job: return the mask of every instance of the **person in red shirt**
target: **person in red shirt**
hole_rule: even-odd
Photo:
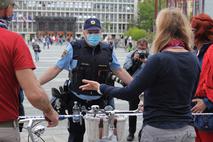
[[[213,111],[213,57],[213,21],[211,17],[206,14],[203,14],[203,13],[196,16],[192,17],[191,25],[194,33],[195,41],[195,45],[198,52],[197,53],[198,58],[201,66],[201,71],[198,86],[195,95],[195,99],[193,99],[193,101],[196,105],[191,110],[195,113],[212,113]],[[201,115],[199,116],[195,116],[195,123],[197,138],[196,137],[196,142],[212,142],[213,138],[213,116],[211,115],[205,116]]]
[[[40,109],[49,120],[48,125],[50,127],[56,126],[58,123],[58,114],[55,112],[50,103],[47,95],[41,87],[33,72],[35,68],[29,49],[26,44],[22,37],[16,33],[12,32],[7,29],[9,21],[12,20],[13,9],[15,5],[13,0],[1,0],[0,3],[0,81],[1,79],[0,88],[0,141],[9,142],[20,142],[20,136],[18,130],[17,120],[19,115],[19,93],[21,88],[23,89],[27,98],[32,105],[37,108]]]

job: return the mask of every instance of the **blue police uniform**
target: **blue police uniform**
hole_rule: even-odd
[[[86,39],[88,41],[82,40],[76,41],[68,44],[68,45],[61,59],[57,62],[56,66],[61,69],[65,69],[65,70],[69,71],[69,75],[70,83],[68,89],[68,99],[67,106],[69,114],[73,113],[72,109],[75,101],[76,101],[82,106],[89,108],[93,105],[98,105],[102,108],[109,103],[109,98],[104,98],[99,94],[95,91],[83,91],[78,88],[82,83],[82,79],[88,79],[97,81],[100,83],[107,83],[112,86],[113,82],[106,77],[110,77],[110,72],[118,70],[121,67],[118,61],[112,48],[108,45],[100,43],[101,37],[99,33],[101,28],[101,22],[96,18],[88,18],[84,23],[84,30],[89,31],[89,30],[93,32],[88,33]],[[68,142],[83,142],[83,140],[85,129],[85,125],[83,120],[82,123],[84,124],[74,123],[71,118],[69,121],[69,129],[68,127],[69,134],[69,138]],[[92,31],[99,31],[98,33],[94,32]],[[90,45],[91,47],[87,46]]]
[[[107,100],[107,101],[102,98],[101,99],[101,95],[92,95],[84,94],[84,92],[76,92],[71,90],[73,89],[70,89],[69,94],[68,111],[71,115],[74,101],[78,101],[81,106],[86,106],[84,107],[89,108],[90,106],[95,104],[101,106],[99,107],[103,107],[107,104],[105,103],[110,104],[112,100]],[[70,72],[71,72],[76,69],[79,64],[81,61],[78,60],[74,57],[76,53],[77,52],[74,52],[80,48],[85,48],[83,47],[76,47],[75,45],[68,43],[68,44],[61,58],[57,63],[56,66],[61,69],[64,70],[64,69]],[[68,127],[69,134],[69,138],[68,142],[83,142],[83,140],[85,129],[85,125],[83,120],[82,125],[78,123],[73,123],[72,119],[70,119],[69,122],[69,129]],[[108,63],[109,65],[110,70],[115,71],[121,68],[121,67],[116,56],[114,51],[110,52],[109,51],[111,50],[105,50],[102,48],[111,48],[111,47],[107,45],[101,46],[101,44],[100,43],[99,49],[101,52],[105,52],[100,55],[98,55],[100,53],[98,52],[96,57],[92,57],[99,61],[100,56],[107,56],[109,55],[113,57],[109,57],[112,59],[110,63]],[[106,57],[105,62],[109,61],[108,60],[108,57]],[[85,41],[80,41],[78,42],[82,43]],[[89,49],[93,48],[93,47],[89,47]],[[81,80],[79,77],[77,80]],[[81,50],[86,51],[83,49],[79,49]],[[85,54],[81,55],[79,56],[85,56],[83,55]],[[83,58],[87,58],[89,57],[85,57]],[[88,73],[88,75],[90,74],[92,73]],[[94,47],[96,48],[98,48],[99,47]],[[101,57],[101,58],[105,58],[103,57]],[[99,60],[98,57],[98,56],[99,56]],[[72,83],[75,84],[77,83]],[[106,55],[105,54],[106,51]]]
[[[56,66],[61,69],[64,69],[68,71],[72,71],[72,69],[74,69],[77,65],[77,60],[73,60],[73,48],[71,44],[69,42],[68,44],[65,51],[60,60],[57,61]],[[114,50],[113,49],[112,56],[112,60],[113,58],[111,65],[110,63],[110,68],[112,71],[116,71],[117,69],[121,68],[121,67],[115,54]],[[94,100],[96,100],[101,97],[99,96],[90,96],[82,94],[81,94],[77,96],[81,98],[81,99],[89,101]]]

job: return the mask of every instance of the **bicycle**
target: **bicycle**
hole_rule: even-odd
[[[108,106],[103,109],[99,109],[99,106],[95,105],[94,105],[90,111],[82,112],[78,116],[76,115],[59,115],[59,120],[70,119],[68,118],[76,117],[76,116],[84,119],[93,118],[103,118],[103,117],[107,118],[107,124],[108,129],[107,129],[109,132],[105,134],[105,137],[102,130],[101,134],[102,132],[102,137],[99,137],[101,142],[107,141],[111,141],[112,137],[116,132],[115,130],[117,126],[116,125],[116,124],[119,120],[116,119],[116,117],[121,116],[128,116],[132,115],[137,116],[142,116],[142,113],[140,113],[136,111],[126,111],[112,110],[112,108]],[[19,119],[19,123],[27,123],[26,127],[24,124],[23,128],[27,130],[28,134],[28,142],[45,142],[45,141],[41,136],[44,134],[46,127],[42,125],[38,125],[42,122],[45,121],[47,121],[44,116],[20,116]],[[104,124],[100,124],[102,128],[98,128],[103,130]],[[101,120],[100,123],[103,123],[103,120]]]
[[[121,116],[142,116],[143,114],[144,113],[138,111],[138,110],[131,111],[127,111],[113,110],[112,106],[107,106],[103,109],[99,109],[99,105],[93,105],[89,111],[84,111],[79,113],[79,115],[59,115],[59,120],[62,120],[78,116],[81,119],[83,118],[88,125],[86,123],[86,129],[89,129],[89,126],[95,127],[98,127],[98,133],[95,138],[94,137],[94,133],[89,135],[92,137],[91,139],[97,139],[97,142],[115,142],[119,141],[119,136],[117,128],[118,128],[118,125],[119,119],[116,117]],[[19,118],[19,123],[28,123],[26,127],[24,127],[28,132],[28,142],[39,142],[45,142],[45,140],[40,136],[44,133],[45,129],[45,126],[39,124],[44,121],[47,121],[44,116],[22,116],[20,117]],[[213,115],[213,113],[193,113],[193,115]],[[91,120],[95,120],[92,125],[89,125],[90,121]],[[95,132],[93,127],[91,132]],[[107,131],[106,133],[104,130],[104,126]],[[123,119],[123,124],[125,123],[125,119]],[[80,120],[79,120],[80,123],[82,121]],[[98,120],[100,121],[95,121]]]
[[[27,126],[22,125],[24,126],[22,127],[28,131],[28,142],[45,142],[45,140],[40,136],[43,134],[44,134],[46,127],[42,125],[38,125],[42,122],[47,121],[45,117],[43,116],[20,116],[19,119],[19,123],[27,123]],[[64,119],[73,117],[73,115],[59,115],[59,120],[64,120]]]

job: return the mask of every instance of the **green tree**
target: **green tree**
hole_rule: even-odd
[[[103,23],[103,25],[104,31],[108,31],[110,27],[112,24],[113,23],[107,21]]]
[[[133,40],[137,40],[136,41],[140,39],[141,38],[147,37],[146,36],[147,34],[145,30],[141,29],[140,29],[137,27],[131,27],[133,28],[129,28],[129,30],[124,34],[127,36],[131,36]]]
[[[154,21],[155,23],[155,0],[145,0],[140,2],[139,1],[138,10],[138,26],[141,28],[146,30],[147,31],[153,32],[153,28],[155,24]],[[156,10],[159,11],[162,9],[167,7],[167,0],[157,0],[158,4],[158,6]]]
[[[139,28],[141,28],[147,31],[153,31],[153,27],[155,18],[155,5],[154,1],[156,0],[144,0],[144,1],[139,3],[138,8],[138,24]]]

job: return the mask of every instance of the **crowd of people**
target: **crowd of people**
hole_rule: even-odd
[[[43,35],[37,36],[33,38],[32,37],[31,43],[33,44],[35,42],[36,42],[42,45],[43,47],[43,49],[50,49],[51,45],[61,46],[65,43],[66,43],[68,37],[61,35],[56,35],[58,36],[52,35],[53,36],[46,34],[48,35]],[[30,42],[28,42],[29,43],[30,45]]]
[[[20,142],[20,136],[18,126],[18,119],[21,101],[24,94],[31,104],[36,108],[41,110],[48,121],[48,127],[55,127],[58,123],[58,114],[66,114],[66,112],[57,112],[49,100],[46,93],[41,86],[47,83],[56,77],[63,70],[68,70],[68,75],[64,87],[62,88],[64,93],[62,97],[58,98],[62,104],[63,110],[67,110],[68,114],[73,114],[76,105],[89,109],[94,105],[99,105],[101,109],[110,104],[114,109],[114,102],[113,98],[118,98],[129,102],[129,110],[136,110],[140,101],[138,97],[143,95],[144,99],[140,109],[143,113],[143,125],[139,134],[139,142],[211,142],[213,138],[213,115],[198,115],[202,113],[213,113],[213,25],[213,21],[211,17],[203,13],[192,17],[190,22],[178,8],[168,8],[161,10],[156,19],[156,34],[151,47],[149,51],[148,42],[144,39],[138,40],[135,49],[129,53],[122,68],[115,54],[115,42],[107,38],[105,42],[102,42],[102,29],[100,20],[96,18],[89,18],[84,21],[83,39],[69,41],[65,50],[55,65],[50,67],[38,80],[33,72],[35,66],[28,47],[21,36],[8,30],[8,25],[12,18],[13,11],[15,4],[14,0],[0,0],[0,30],[2,38],[0,38],[0,80],[5,83],[0,83],[0,141],[9,142]],[[84,142],[85,122],[70,118],[68,126],[69,137],[67,142]],[[135,137],[137,118],[132,115],[129,119],[129,134],[126,141],[133,141]],[[35,60],[39,61],[40,46],[35,40],[32,44],[35,55]],[[114,82],[112,75],[116,76],[121,80],[123,87],[114,87]],[[44,46],[48,48],[51,43],[49,36],[43,38],[45,42]],[[126,46],[133,48],[132,38],[128,36]],[[199,114],[193,117],[192,113]]]

